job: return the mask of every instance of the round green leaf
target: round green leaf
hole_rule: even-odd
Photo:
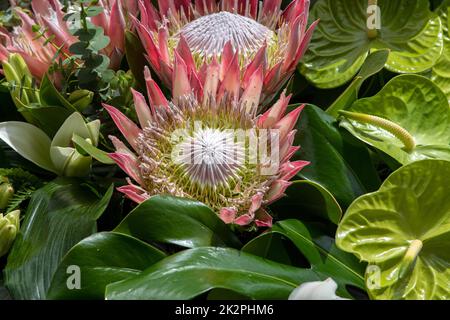
[[[389,120],[405,129],[414,140],[416,147],[411,151],[407,151],[403,142],[396,137],[393,133],[375,124],[347,118],[342,119],[341,125],[356,137],[368,144],[384,152],[402,164],[406,164],[418,160],[431,158],[450,160],[450,109],[447,99],[440,89],[431,81],[424,77],[417,75],[403,75],[393,78],[376,96],[356,101],[347,111],[365,114]]]
[[[424,160],[405,166],[390,176],[378,192],[361,197],[350,206],[339,227],[336,236],[336,243],[341,249],[353,253],[359,258],[372,264],[371,269],[376,268],[380,270],[378,279],[368,289],[372,299],[449,299],[450,259],[450,203],[448,199],[450,188],[448,181],[450,174],[450,162],[438,160]]]
[[[94,234],[90,237],[83,240],[70,250],[61,263],[56,271],[47,295],[47,299],[104,299],[105,288],[108,284],[129,278],[138,274],[166,256],[164,253],[157,249],[135,238],[126,235],[108,232]],[[72,266],[76,266],[79,268],[80,282],[80,287],[76,290],[68,288],[67,283],[71,274],[66,271]]]
[[[240,247],[240,242],[228,226],[207,206],[197,201],[169,196],[155,196],[141,204],[128,215],[114,231],[130,235],[145,241],[167,243],[173,244],[184,247],[191,248],[202,246],[223,246]]]
[[[442,33],[442,26],[439,18],[433,16],[429,10],[429,4],[427,0],[379,0],[378,5],[381,10],[380,28],[372,39],[368,34],[368,10],[368,0],[318,0],[311,11],[312,19],[320,19],[320,22],[313,36],[309,49],[304,58],[301,70],[308,80],[321,88],[334,88],[344,84],[353,78],[361,67],[370,51],[382,49],[390,49],[391,51],[386,67],[391,70],[399,73],[422,72],[432,67],[440,57],[443,48]]]
[[[139,275],[126,280],[108,285],[106,289],[106,299],[111,300],[184,300],[194,298],[201,294],[217,288],[226,289],[253,299],[287,299],[290,293],[302,283],[319,280],[324,277],[311,270],[307,270],[284,265],[233,249],[225,248],[218,248],[205,247],[182,251],[155,264]]]

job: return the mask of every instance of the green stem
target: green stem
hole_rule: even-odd
[[[403,143],[405,152],[411,153],[415,149],[416,145],[414,138],[408,131],[399,125],[389,120],[379,117],[365,114],[361,113],[357,113],[346,111],[340,111],[340,114],[349,119],[364,123],[370,124],[381,128],[387,131],[393,135]]]
[[[369,38],[369,39],[373,39],[377,37],[378,35],[378,30],[375,28],[371,29],[368,29],[367,33]],[[368,7],[373,6],[373,5],[377,6],[377,0],[368,0]],[[368,16],[368,20],[369,18],[371,16]]]

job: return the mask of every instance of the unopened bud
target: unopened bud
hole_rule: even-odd
[[[16,210],[4,216],[0,213],[0,257],[4,256],[8,252],[12,245],[15,239],[20,227],[20,211]]]

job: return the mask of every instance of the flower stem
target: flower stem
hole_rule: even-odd
[[[373,39],[377,37],[378,35],[378,31],[376,27],[372,28],[371,29],[368,25],[368,30],[367,32],[369,39]],[[377,0],[368,0],[368,8],[370,8],[372,6],[377,6]],[[368,22],[371,17],[371,15],[376,14],[378,17],[378,14],[371,11],[368,11]]]
[[[415,149],[416,145],[414,138],[408,131],[399,125],[389,120],[379,117],[365,114],[361,113],[357,113],[345,111],[340,111],[340,114],[349,119],[364,123],[370,124],[381,128],[387,131],[393,135],[403,143],[405,152],[411,153]]]

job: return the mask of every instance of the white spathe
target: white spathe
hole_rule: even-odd
[[[337,285],[335,281],[331,277],[323,281],[310,282],[304,283],[294,290],[290,295],[288,299],[291,300],[349,300],[336,295]]]

